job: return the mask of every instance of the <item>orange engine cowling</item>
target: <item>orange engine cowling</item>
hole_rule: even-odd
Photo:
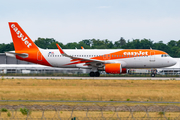
[[[122,73],[122,68],[120,63],[114,63],[110,64],[106,64],[105,67],[105,72],[107,73],[114,74],[118,74]]]

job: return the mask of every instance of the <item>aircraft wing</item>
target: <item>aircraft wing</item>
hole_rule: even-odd
[[[98,66],[98,65],[110,63],[109,61],[105,61],[94,59],[84,58],[71,56],[65,53],[62,49],[58,44],[56,44],[60,52],[63,56],[68,57],[72,59],[72,61],[79,61],[75,63],[82,63],[91,64],[93,66]],[[71,63],[67,65],[73,64],[74,63]]]

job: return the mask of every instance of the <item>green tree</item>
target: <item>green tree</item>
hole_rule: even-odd
[[[9,44],[3,44],[5,43],[1,44],[0,45],[0,53],[3,53],[7,51],[14,51],[14,46],[12,42]]]
[[[121,36],[120,40],[119,40],[114,43],[114,47],[119,48],[120,48],[126,44],[126,40],[122,37]]]
[[[149,39],[142,39],[140,42],[140,49],[149,49],[153,47],[153,41],[152,41]]]
[[[57,41],[52,38],[38,38],[38,40],[35,40],[35,44],[39,47],[43,49],[48,49],[46,48],[51,49],[57,49],[56,43],[57,43],[63,48],[64,48],[63,44]]]

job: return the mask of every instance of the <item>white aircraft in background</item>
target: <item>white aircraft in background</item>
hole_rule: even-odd
[[[26,61],[38,64],[54,67],[65,68],[80,68],[89,69],[92,71],[88,74],[92,77],[96,77],[100,76],[100,72],[98,71],[105,71],[106,73],[115,74],[125,73],[127,72],[126,68],[155,68],[168,67],[176,64],[176,61],[165,52],[159,50],[145,49],[75,49],[77,50],[72,49],[68,49],[64,50],[57,44],[58,49],[42,49],[37,47],[34,43],[18,24],[19,23],[13,22],[9,22],[9,25],[14,45],[15,51],[11,51],[7,52],[6,53],[7,56],[14,57],[17,59]],[[150,75],[155,76],[154,72]]]

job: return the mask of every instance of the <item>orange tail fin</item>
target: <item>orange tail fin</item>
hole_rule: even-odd
[[[13,41],[14,45],[15,51],[23,51],[21,50],[25,51],[29,50],[33,48],[37,48],[36,49],[38,48],[34,43],[24,31],[19,25],[18,23],[14,22],[9,22],[9,25]]]

